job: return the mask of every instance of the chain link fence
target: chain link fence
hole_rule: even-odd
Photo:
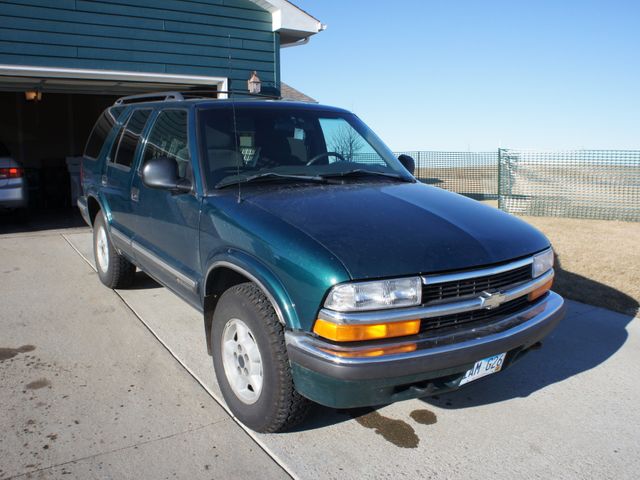
[[[504,211],[521,215],[548,216],[634,221],[640,221],[640,151],[584,150],[551,152],[499,149],[499,207]]]
[[[414,158],[416,167],[415,174],[416,178],[422,182],[440,187],[479,200],[498,199],[498,152],[452,152],[430,151],[408,151],[406,152],[396,152],[396,155],[406,154]]]
[[[548,216],[634,221],[640,221],[640,151],[598,150],[552,151],[548,152],[507,149],[500,149],[496,152],[461,152],[415,151],[396,152],[396,155],[407,154],[414,158],[416,167],[415,176],[421,181],[480,200],[497,200],[502,210],[519,215]]]

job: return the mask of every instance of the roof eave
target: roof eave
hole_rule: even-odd
[[[272,17],[272,31],[281,33],[281,45],[293,45],[300,42],[321,31],[327,28],[320,21],[303,10],[286,0],[250,0],[255,4],[271,13]]]

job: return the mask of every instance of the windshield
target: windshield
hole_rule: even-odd
[[[234,113],[231,105],[204,109],[199,112],[199,119],[206,180],[209,188],[220,188],[237,183],[253,181],[283,181],[287,180],[314,181],[336,177],[351,179],[367,176],[408,181],[413,180],[389,149],[354,114],[288,106],[246,106],[236,104]]]

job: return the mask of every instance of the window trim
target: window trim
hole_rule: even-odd
[[[111,158],[110,151],[106,161],[107,167],[112,167],[125,172],[131,171],[140,155],[139,150],[143,142],[146,147],[146,139],[144,135],[149,121],[152,117],[155,109],[146,107],[147,108],[132,108],[129,112],[125,122],[123,122],[118,133],[117,146],[113,158]],[[129,166],[115,162],[115,159],[117,159],[123,137],[129,123],[133,117],[134,114],[140,111],[149,111],[149,115],[146,120],[141,132],[140,132],[138,141],[135,148],[131,164]]]
[[[122,108],[112,106],[105,109],[100,115],[96,121],[89,135],[86,140],[83,152],[83,158],[92,161],[97,161],[102,157],[102,152],[113,129],[119,125],[119,120],[123,113]],[[121,112],[115,115],[112,115],[114,119],[113,125],[103,140],[96,157],[91,156],[87,154],[87,148],[90,141],[93,137],[96,128],[99,122],[105,114],[114,110]]]
[[[192,187],[191,193],[195,193],[196,190],[195,185],[196,181],[195,178],[195,174],[193,166],[193,157],[190,139],[191,129],[190,114],[190,109],[182,107],[170,107],[166,108],[161,108],[157,109],[144,139],[144,143],[143,150],[140,152],[138,164],[136,169],[137,175],[141,177],[141,175],[144,164],[145,155],[149,139],[155,127],[159,117],[161,116],[163,112],[172,111],[182,111],[186,113],[186,133],[187,147],[189,154],[189,165],[191,169]]]

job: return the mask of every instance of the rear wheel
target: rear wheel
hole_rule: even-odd
[[[108,234],[105,221],[102,214],[98,213],[94,222],[93,235],[94,256],[97,272],[102,283],[110,288],[125,288],[131,285],[135,275],[136,267],[124,257],[117,252],[112,243]]]
[[[270,302],[254,283],[244,283],[230,288],[221,296],[214,313],[211,334],[214,367],[219,385],[226,402],[233,414],[244,424],[258,432],[275,432],[287,430],[304,419],[310,406],[310,401],[298,394],[294,387],[284,340],[284,330]]]

